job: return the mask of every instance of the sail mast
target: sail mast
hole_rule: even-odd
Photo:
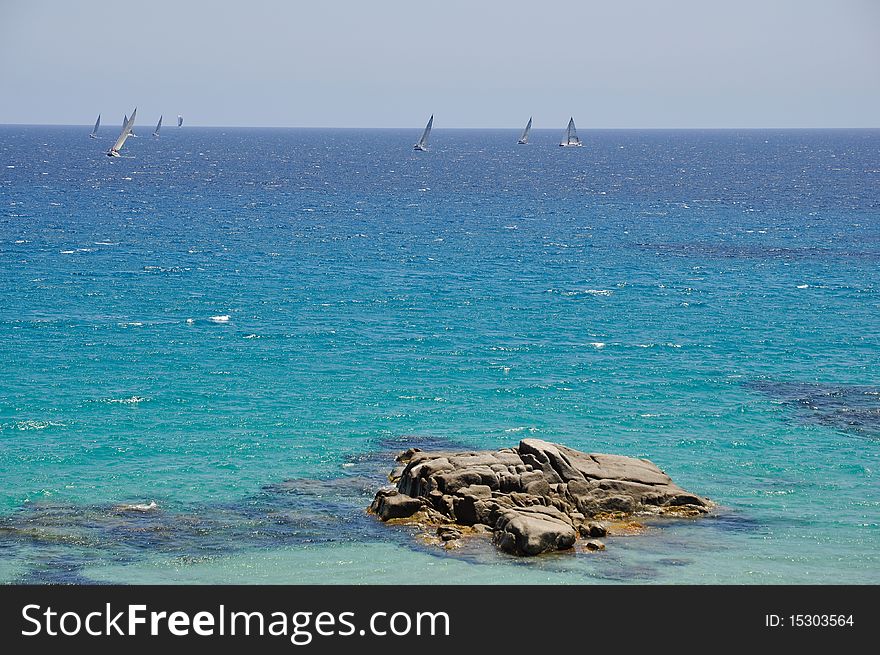
[[[528,142],[530,132],[532,125],[532,117],[530,117],[522,134],[519,140],[518,139],[518,144],[527,144]]]
[[[107,155],[112,157],[119,156],[119,151],[122,147],[127,139],[131,134],[136,115],[137,108],[135,108],[131,117],[129,119],[127,116],[121,132],[119,136],[114,144],[107,153]]]
[[[432,128],[434,115],[432,114],[422,134],[420,139],[414,147],[415,150],[426,151],[428,141]]]

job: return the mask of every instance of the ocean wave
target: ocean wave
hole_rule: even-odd
[[[41,430],[53,427],[66,427],[65,423],[59,421],[45,420],[32,420],[19,421],[13,424],[14,428],[22,431],[33,430]]]
[[[220,324],[223,323],[228,323],[230,320],[230,315],[217,315],[209,317],[209,321]]]
[[[568,297],[580,296],[587,295],[591,296],[608,297],[613,294],[613,290],[603,289],[586,289],[587,290],[561,292],[561,295]]]
[[[120,511],[128,511],[147,512],[159,509],[158,505],[154,500],[149,503],[119,504],[114,507],[115,510]]]
[[[116,398],[104,399],[100,402],[111,404],[138,404],[149,400],[148,398],[136,396],[133,396],[129,398],[122,398],[120,399]]]

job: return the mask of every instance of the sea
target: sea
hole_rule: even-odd
[[[519,130],[433,130],[429,152],[412,151],[421,129],[270,129],[166,127],[156,139],[143,127],[115,159],[104,156],[118,129],[88,139],[91,126],[6,126],[0,136],[0,583],[691,584],[879,584],[880,567],[880,130],[584,130],[582,148],[559,148],[562,129],[534,130],[529,145],[517,145]],[[450,552],[416,537],[411,527],[383,525],[365,509],[404,448],[495,449],[515,446],[523,438],[539,438],[581,450],[648,458],[685,488],[718,504],[709,517],[645,521],[640,530],[605,538],[606,550],[525,558],[507,557],[479,539]]]

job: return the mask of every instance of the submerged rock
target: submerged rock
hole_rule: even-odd
[[[660,469],[648,460],[605,454],[590,454],[536,439],[523,439],[517,447],[495,451],[455,452],[444,451],[428,452],[410,448],[396,457],[398,465],[389,476],[396,489],[381,489],[369,509],[383,520],[417,518],[419,525],[441,526],[434,534],[452,534],[442,526],[480,526],[472,534],[491,533],[497,548],[509,553],[528,556],[572,548],[579,537],[589,539],[607,535],[607,528],[596,519],[624,519],[636,514],[673,514],[677,516],[692,516],[706,513],[713,505],[710,501],[680,488]],[[594,548],[602,542],[588,542],[585,547]]]

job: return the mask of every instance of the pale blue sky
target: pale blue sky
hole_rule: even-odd
[[[880,127],[880,2],[873,0],[613,0],[548,0],[543,2],[455,0],[428,3],[415,0],[201,1],[171,0],[131,3],[120,0],[0,0],[0,123],[90,124],[99,111],[110,124],[137,105],[139,124],[150,125],[163,112],[168,122],[181,112],[189,125],[402,127],[419,126],[434,112],[436,127],[520,127],[534,114],[536,127],[560,129],[573,114],[581,128],[676,127]]]

